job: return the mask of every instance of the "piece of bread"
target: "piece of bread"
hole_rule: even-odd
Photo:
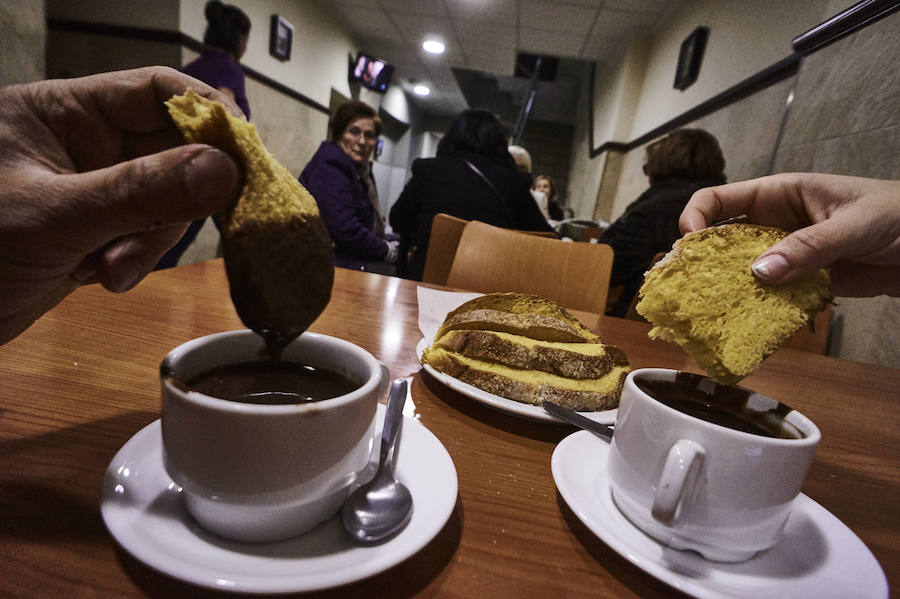
[[[188,142],[206,143],[226,151],[243,167],[245,182],[239,201],[225,215],[222,233],[225,264],[233,303],[244,325],[265,337],[270,354],[277,358],[283,348],[307,328],[322,312],[330,299],[334,275],[332,241],[321,219],[315,200],[288,170],[264,147],[253,125],[230,114],[221,103],[209,100],[189,90],[184,95],[175,96],[166,102],[170,115]]]
[[[551,401],[577,411],[587,411],[611,409],[618,405],[623,384],[629,370],[627,365],[616,365],[600,378],[582,379],[572,379],[541,371],[515,368],[494,362],[476,359],[450,352],[440,347],[430,347],[425,352],[423,359],[436,369],[466,383],[493,394],[524,403],[539,405],[544,401]]]
[[[617,406],[625,377],[630,370],[627,358],[620,349],[608,345],[556,302],[536,296],[516,293],[492,293],[471,300],[448,314],[429,348],[424,351],[422,361],[439,371],[490,393],[513,400],[536,405],[548,400],[576,410],[606,410]]]
[[[574,343],[541,341],[510,333],[479,330],[452,330],[433,343],[432,348],[438,348],[470,358],[491,362],[526,370],[536,370],[572,379],[587,379],[603,377],[615,367],[629,364],[626,355],[618,348],[600,343]]]
[[[791,335],[803,326],[832,300],[828,273],[823,269],[804,281],[782,286],[764,285],[752,274],[751,265],[757,256],[788,234],[778,228],[747,224],[728,224],[690,233],[675,243],[671,252],[646,273],[636,310],[654,325],[649,336],[674,342],[682,346],[692,359],[716,381],[725,384],[734,384],[754,370],[764,358],[774,351]]]
[[[533,295],[516,293],[491,293],[470,300],[449,313],[434,338],[438,339],[451,330],[486,330],[513,333],[540,340],[566,342],[595,342],[601,339],[592,332],[560,305],[555,302]]]

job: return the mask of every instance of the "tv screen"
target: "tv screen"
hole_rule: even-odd
[[[367,88],[382,93],[386,91],[390,82],[394,67],[381,60],[360,52],[351,73],[351,78]]]

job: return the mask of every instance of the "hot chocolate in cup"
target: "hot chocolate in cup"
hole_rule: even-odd
[[[165,469],[172,480],[181,487],[185,509],[205,529],[228,539],[250,542],[271,542],[297,536],[336,514],[353,484],[367,464],[372,450],[377,403],[390,381],[387,368],[362,348],[341,339],[306,332],[285,348],[281,360],[288,364],[268,363],[264,339],[250,330],[218,333],[189,341],[171,351],[161,364],[163,453]]]
[[[804,415],[769,397],[741,387],[719,385],[707,377],[668,369],[639,369],[629,373],[624,386],[609,455],[608,474],[616,506],[636,526],[659,541],[674,548],[695,550],[711,561],[741,562],[777,543],[810,466],[820,437],[819,429]]]

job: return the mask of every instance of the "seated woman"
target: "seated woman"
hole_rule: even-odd
[[[724,174],[725,160],[715,137],[702,129],[679,129],[647,147],[644,173],[649,177],[650,187],[628,206],[625,211],[597,240],[613,247],[614,257],[610,286],[623,285],[623,291],[607,314],[624,318],[632,300],[642,284],[644,275],[656,253],[669,251],[675,241],[681,237],[678,226],[679,216],[694,192],[700,189],[725,183],[726,179]]]
[[[316,199],[322,217],[334,244],[335,266],[391,274],[398,255],[398,242],[385,240],[384,221],[378,208],[378,198],[370,162],[382,125],[374,109],[363,102],[352,100],[343,104],[335,111],[330,124],[330,140],[322,143],[299,177],[299,181]]]
[[[412,176],[390,212],[390,222],[395,232],[403,236],[407,245],[407,261],[404,277],[420,281],[423,273],[433,217],[441,212],[467,220],[477,220],[503,228],[544,231],[552,231],[530,193],[531,180],[529,175],[517,172],[508,148],[507,136],[497,118],[485,109],[467,109],[458,115],[438,145],[435,158],[417,159],[412,166]]]
[[[532,190],[544,193],[547,199],[547,210],[548,216],[551,221],[561,221],[565,217],[563,209],[558,202],[555,186],[552,178],[547,175],[537,175],[534,179]]]

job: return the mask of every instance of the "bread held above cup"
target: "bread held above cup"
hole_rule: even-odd
[[[829,275],[823,268],[809,278],[792,284],[775,286],[762,283],[752,273],[751,266],[756,257],[788,234],[780,229],[752,224],[730,224],[708,228],[689,234],[676,242],[671,252],[646,273],[636,310],[654,325],[649,336],[680,344],[699,366],[705,369],[711,378],[726,385],[735,383],[756,369],[763,360],[832,301]]]

